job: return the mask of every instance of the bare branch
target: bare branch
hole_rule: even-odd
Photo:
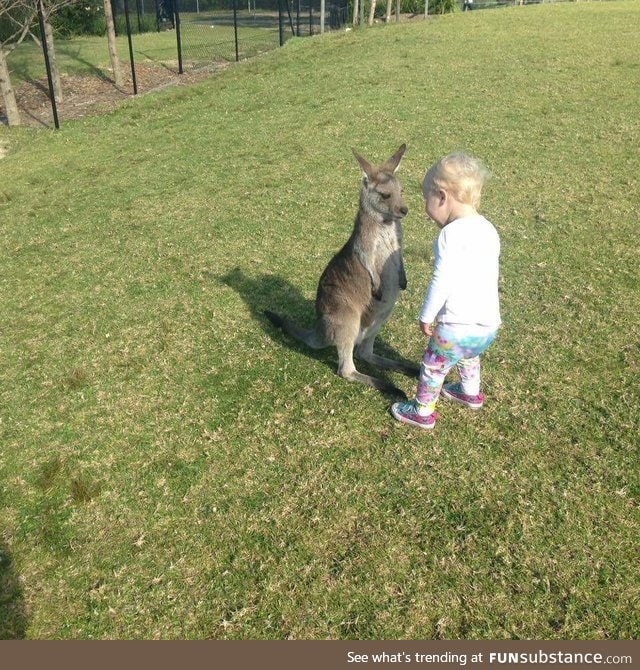
[[[0,0],[0,17],[4,19],[6,26],[12,26],[15,31],[5,36],[1,43],[7,52],[11,44],[13,48],[23,41],[34,19],[33,11],[26,5],[24,0]]]
[[[35,37],[31,29],[38,21],[37,12],[37,0],[0,0],[0,17],[4,19],[6,26],[11,26],[15,29],[10,34],[5,36],[0,42],[5,47],[5,51],[10,51],[23,41],[30,34],[39,45],[41,41]],[[43,13],[46,22],[55,13],[66,7],[78,4],[83,0],[43,0]]]

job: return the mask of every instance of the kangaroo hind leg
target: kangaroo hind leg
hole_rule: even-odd
[[[398,371],[412,377],[418,377],[420,370],[418,365],[405,361],[397,361],[374,353],[373,348],[374,343],[377,333],[372,333],[366,337],[358,347],[356,351],[356,356],[361,359],[379,368]]]
[[[335,343],[337,350],[339,360],[337,374],[347,380],[359,382],[383,392],[406,398],[406,394],[400,389],[390,382],[359,372],[356,368],[354,363],[353,356],[358,333],[356,328],[341,331]]]

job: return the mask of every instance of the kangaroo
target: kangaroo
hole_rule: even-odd
[[[373,351],[374,339],[391,314],[401,290],[406,289],[407,283],[402,254],[402,221],[409,211],[403,199],[401,186],[395,175],[407,147],[404,143],[382,166],[374,166],[352,149],[363,173],[359,207],[352,234],[346,244],[331,260],[320,277],[315,303],[317,319],[313,329],[304,329],[284,317],[267,310],[265,314],[273,324],[312,348],[319,349],[334,345],[337,349],[339,360],[337,374],[348,380],[361,382],[386,393],[405,396],[404,392],[391,383],[359,372],[354,365],[354,352],[357,357],[382,368],[397,370],[417,377],[418,367],[376,355]]]

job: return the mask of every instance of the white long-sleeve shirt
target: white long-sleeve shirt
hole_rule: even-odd
[[[500,239],[495,227],[480,214],[458,219],[446,225],[441,231],[434,245],[435,256],[434,271],[419,318],[421,322],[429,324],[436,322],[446,324],[477,325],[498,328],[501,323],[498,290]]]

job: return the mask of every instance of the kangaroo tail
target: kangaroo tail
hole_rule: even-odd
[[[280,315],[269,310],[264,310],[264,314],[271,322],[275,326],[282,329],[284,326],[285,319]]]
[[[269,310],[265,310],[264,313],[271,323],[296,339],[304,343],[311,348],[318,349],[328,346],[328,344],[323,336],[319,333],[317,328],[309,329],[302,328],[290,320]]]

